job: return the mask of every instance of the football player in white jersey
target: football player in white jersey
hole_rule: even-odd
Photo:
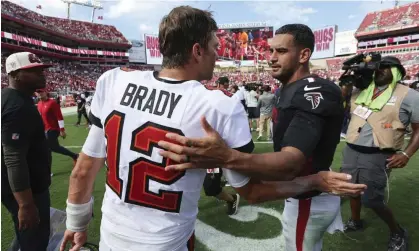
[[[215,34],[218,28],[210,13],[187,6],[182,6],[173,9],[161,22],[159,30],[159,48],[163,58],[162,68],[160,72],[130,70],[123,68],[117,68],[104,73],[97,82],[95,94],[92,101],[90,116],[93,124],[76,165],[71,174],[67,205],[67,227],[61,249],[63,251],[67,243],[71,243],[73,250],[78,250],[87,241],[87,227],[92,215],[93,202],[91,198],[95,177],[106,161],[107,169],[106,189],[102,205],[102,218],[100,230],[100,251],[116,250],[149,251],[189,251],[193,249],[195,223],[198,211],[198,202],[206,170],[176,171],[165,171],[165,167],[176,163],[159,155],[160,149],[157,144],[169,132],[194,138],[204,136],[205,132],[201,128],[200,117],[206,116],[211,126],[217,131],[230,147],[243,152],[251,152],[254,148],[245,112],[240,102],[227,96],[223,92],[207,90],[199,81],[211,79],[217,57],[218,40]],[[292,181],[295,191],[287,191],[288,195],[306,191],[322,185],[327,185],[319,176],[304,177],[298,182]],[[273,183],[260,190],[261,198],[278,199],[284,196],[279,184]],[[248,183],[249,178],[237,173],[227,170],[226,175],[230,184],[236,188]],[[338,178],[346,175],[336,174]]]

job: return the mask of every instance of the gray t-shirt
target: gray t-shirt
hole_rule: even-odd
[[[263,92],[263,94],[259,96],[258,105],[259,108],[260,106],[260,114],[263,115],[272,115],[272,111],[275,100],[275,95],[269,92]]]
[[[400,107],[399,116],[400,121],[407,127],[410,123],[419,123],[419,92],[412,89],[409,89],[407,94],[403,100]],[[373,129],[367,122],[362,128],[359,136],[357,140],[354,144],[357,145],[369,147],[378,147],[374,144],[373,135]]]

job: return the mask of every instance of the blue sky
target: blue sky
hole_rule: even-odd
[[[369,12],[390,8],[394,5],[394,1],[385,0],[361,1],[246,1],[192,1],[172,0],[168,1],[120,0],[102,0],[103,10],[96,11],[95,22],[114,25],[129,39],[137,39],[142,40],[144,33],[157,35],[159,22],[163,16],[169,12],[171,8],[181,5],[189,5],[199,8],[212,10],[218,24],[259,21],[265,21],[276,28],[288,23],[303,23],[308,25],[313,29],[335,24],[338,25],[338,31],[356,30],[365,16]],[[34,11],[39,3],[42,7],[40,13],[59,17],[66,17],[67,11],[67,5],[58,0],[11,0]],[[91,14],[91,9],[86,7],[71,5],[71,18],[79,20],[90,20]],[[400,1],[401,5],[414,1]],[[103,20],[98,20],[96,16],[103,16]]]

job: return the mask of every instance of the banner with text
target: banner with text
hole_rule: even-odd
[[[103,51],[97,50],[80,49],[84,47],[82,47],[78,49],[65,47],[60,45],[58,45],[43,41],[31,38],[2,31],[1,33],[1,37],[16,41],[23,43],[31,44],[37,46],[39,46],[58,51],[67,52],[67,53],[85,55],[97,55],[108,56],[127,57],[130,55],[129,54],[125,52]]]
[[[153,35],[145,34],[145,40],[144,38],[145,44],[146,60],[147,64],[154,65],[161,65],[163,56],[160,52],[159,47],[159,42],[158,35]]]
[[[132,47],[131,48],[128,52],[129,52],[129,62],[138,63],[146,63],[145,46],[144,41],[135,40],[131,40]]]
[[[351,31],[337,32],[336,35],[335,52],[335,56],[343,55],[348,54],[355,54],[357,50],[357,39],[355,38],[355,34],[356,30],[349,30]]]
[[[330,26],[319,29],[313,31],[315,38],[315,46],[313,54],[311,58],[312,59],[316,59],[334,57],[335,47],[335,36],[337,28],[336,24],[335,26]]]

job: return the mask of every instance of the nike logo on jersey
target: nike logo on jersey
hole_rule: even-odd
[[[121,105],[126,106],[145,112],[159,116],[167,115],[167,118],[171,118],[174,110],[182,97],[182,95],[177,94],[162,90],[150,89],[144,86],[138,86],[133,83],[128,84],[120,102]]]
[[[315,87],[308,87],[307,85],[304,87],[304,91],[309,91],[321,88],[321,86]]]

